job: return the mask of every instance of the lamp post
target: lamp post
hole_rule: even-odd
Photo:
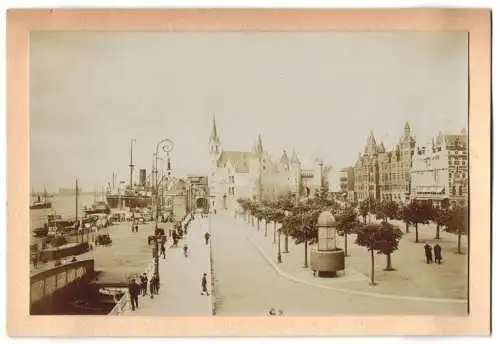
[[[154,170],[155,180],[154,190],[155,198],[155,214],[154,231],[155,243],[154,256],[155,262],[155,274],[159,277],[159,241],[162,239],[158,230],[158,187],[159,185],[157,180],[158,166],[158,152],[161,146],[164,152],[168,154],[172,151],[174,146],[173,142],[169,139],[163,139],[157,143],[155,153],[155,172]],[[170,158],[168,158],[168,164],[167,168],[169,177],[170,173]],[[163,179],[162,175],[161,182]]]
[[[278,263],[282,263],[282,259],[281,244],[281,233],[283,225],[283,221],[279,230],[278,231],[278,244],[277,257],[277,261]],[[285,218],[289,216],[290,215],[289,211],[285,210],[284,212]]]

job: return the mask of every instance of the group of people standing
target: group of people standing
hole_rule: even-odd
[[[426,259],[426,263],[429,264],[433,262],[436,263],[441,264],[442,259],[443,260],[441,247],[440,247],[439,243],[436,243],[433,247],[427,243],[424,246],[425,253]],[[434,260],[433,257],[433,251],[434,253]]]
[[[146,273],[143,273],[138,280],[132,279],[129,284],[129,291],[132,311],[139,307],[139,295],[146,296],[148,295],[148,283],[149,285],[149,292],[150,298],[154,298],[154,295],[158,295],[160,286],[160,282],[158,274],[154,274],[148,279]]]

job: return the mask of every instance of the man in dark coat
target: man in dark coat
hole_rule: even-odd
[[[159,276],[156,273],[153,277],[153,279],[155,294],[157,295],[159,294],[160,282]]]
[[[424,246],[425,253],[426,257],[426,261],[428,265],[429,264],[432,263],[433,259],[432,256],[432,248],[427,242]]]
[[[150,298],[152,299],[156,293],[155,287],[156,287],[155,283],[154,276],[151,276],[150,281],[149,279],[149,284]]]
[[[206,293],[207,296],[210,295],[207,289],[207,274],[205,273],[204,272],[201,283],[202,289],[201,295],[204,295]]]
[[[148,279],[146,273],[143,273],[141,276],[141,286],[142,296],[146,296],[147,294],[147,289]]]
[[[206,244],[207,246],[210,238],[210,235],[207,231],[204,236]]]
[[[436,245],[434,247],[434,255],[435,263],[441,264],[442,257],[441,252],[441,248],[439,244],[437,242]]]
[[[131,303],[132,311],[135,311],[136,308],[138,308],[138,296],[140,292],[140,288],[136,282],[134,278],[130,281],[129,288],[130,299]]]
[[[163,257],[163,259],[166,259],[166,249],[164,244],[162,242],[161,247],[161,254]]]

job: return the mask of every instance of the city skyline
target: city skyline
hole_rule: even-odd
[[[284,148],[290,153],[295,149],[301,159],[312,161],[316,157],[339,169],[354,164],[372,130],[378,143],[382,139],[387,149],[392,149],[402,134],[407,120],[420,146],[439,132],[460,132],[467,124],[467,35],[459,32],[437,33],[332,33],[36,33],[31,36],[30,111],[31,184],[33,188],[72,187],[75,178],[86,192],[111,180],[112,172],[118,173],[118,180],[127,180],[131,138],[135,138],[134,149],[135,179],[140,168],[150,171],[156,142],[167,137],[176,142],[171,161],[177,174],[195,173],[206,174],[208,170],[208,142],[214,116],[224,149],[249,151],[260,133],[266,149],[277,159]]]

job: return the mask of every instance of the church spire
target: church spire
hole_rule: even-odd
[[[410,126],[408,121],[406,121],[404,129],[405,137],[408,137],[410,134]]]
[[[217,130],[215,118],[215,116],[213,116],[213,123],[212,130],[210,138],[210,141],[213,143],[220,143],[220,139],[218,135]]]
[[[264,151],[263,147],[261,134],[259,132],[258,141],[256,147],[256,153],[258,154],[262,154]]]
[[[373,131],[371,131],[366,143],[365,150],[365,154],[376,154],[378,149],[376,141],[374,136]]]
[[[291,160],[292,165],[293,164],[300,164],[300,161],[294,148],[292,155]]]

